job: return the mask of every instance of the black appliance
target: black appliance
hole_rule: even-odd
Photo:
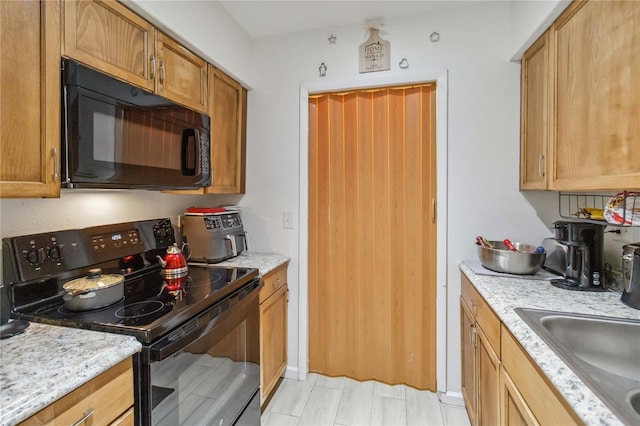
[[[172,278],[163,276],[156,255],[166,253],[166,248],[175,242],[174,230],[169,218],[108,225],[9,238],[3,240],[4,282],[8,287],[12,317],[31,321],[135,336],[142,343],[142,351],[134,358],[136,419],[137,425],[199,425],[214,424],[218,425],[245,424],[247,418],[253,419],[251,424],[260,424],[259,407],[259,293],[262,283],[255,268],[214,267],[190,265],[187,276]],[[64,307],[62,284],[83,275],[96,266],[109,273],[119,273],[125,276],[124,297],[112,305],[87,311],[71,311]]]
[[[621,297],[621,301],[628,306],[640,310],[640,248],[635,248],[633,252],[630,255],[628,260],[623,260],[623,267],[626,262],[630,271],[628,278],[625,275],[625,286]]]
[[[191,110],[162,97],[99,72],[68,59],[62,59],[63,112],[62,125],[62,185],[71,188],[178,189],[188,189],[211,186],[210,156],[210,116]]]
[[[593,291],[606,291],[604,260],[604,230],[607,224],[600,224],[581,221],[558,221],[554,223],[556,240],[567,247],[563,279],[551,279],[551,284],[557,287],[570,290]]]

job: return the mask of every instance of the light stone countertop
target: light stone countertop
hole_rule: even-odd
[[[240,267],[259,268],[259,276],[263,276],[275,269],[279,266],[289,261],[290,257],[286,255],[274,253],[261,253],[246,251],[235,257],[216,264],[216,266],[227,266]]]
[[[31,322],[28,328],[21,334],[0,341],[0,425],[5,426],[19,423],[115,365],[140,351],[142,346],[134,337],[115,334],[35,323]]]
[[[640,311],[626,306],[620,300],[620,292],[584,292],[564,290],[554,287],[547,281],[492,276],[476,274],[468,265],[462,262],[459,267],[527,352],[585,423],[589,425],[618,425],[623,424],[611,411],[527,324],[513,309],[517,307],[551,310],[640,320]]]

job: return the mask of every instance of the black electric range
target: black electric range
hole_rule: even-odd
[[[168,279],[163,276],[156,256],[163,255],[167,247],[175,243],[174,231],[169,219],[154,220],[108,225],[9,238],[4,240],[4,282],[10,284],[13,317],[37,322],[131,335],[143,343],[148,343],[167,333],[178,325],[255,280],[259,270],[252,268],[243,268],[189,265],[188,276]],[[70,280],[86,275],[88,269],[100,267],[103,273],[124,274],[124,297],[119,301],[106,307],[84,311],[73,311],[66,308],[63,299],[64,291],[61,286]]]
[[[159,259],[175,241],[174,229],[169,219],[158,219],[22,236],[3,239],[3,282],[8,289],[11,317],[37,322],[134,336],[142,345],[141,352],[133,356],[135,407],[135,424],[143,426],[161,424],[215,424],[219,425],[260,424],[259,409],[260,346],[259,329],[259,292],[263,285],[255,268],[227,267],[188,264],[188,275],[176,279],[163,276]],[[90,269],[101,268],[103,273],[124,274],[124,295],[121,300],[102,308],[80,311],[69,310],[65,305],[63,284],[71,280],[86,276]]]

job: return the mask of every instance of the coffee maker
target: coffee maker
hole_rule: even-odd
[[[562,279],[551,280],[551,284],[557,287],[570,290],[587,291],[606,291],[603,248],[604,248],[604,230],[607,225],[582,221],[558,221],[554,223],[555,233],[555,238],[559,243],[567,246],[566,263]]]

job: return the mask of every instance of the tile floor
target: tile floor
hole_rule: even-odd
[[[435,392],[419,391],[404,385],[391,386],[373,381],[360,382],[346,378],[331,378],[311,373],[305,381],[284,379],[262,415],[261,421],[263,426],[308,425],[320,426],[331,425],[347,426],[352,425],[421,425],[466,426],[470,425],[466,410],[462,407],[441,404]]]

